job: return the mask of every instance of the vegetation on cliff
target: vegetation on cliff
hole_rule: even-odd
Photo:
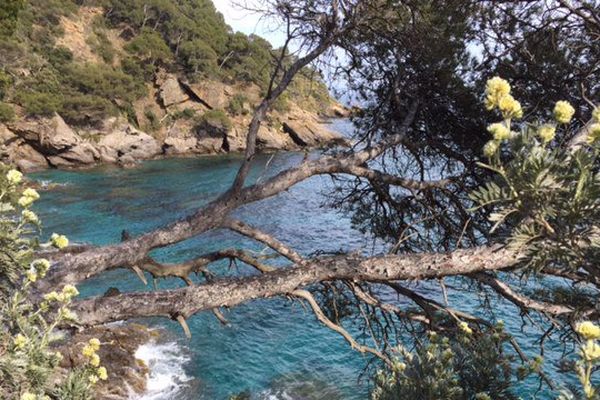
[[[15,112],[30,116],[50,116],[57,111],[71,126],[94,126],[111,115],[127,115],[134,124],[139,122],[130,114],[135,101],[149,95],[148,88],[155,84],[156,75],[159,70],[174,74],[191,83],[209,80],[232,84],[256,84],[263,92],[267,90],[277,51],[265,40],[257,36],[233,32],[209,0],[154,0],[150,1],[100,0],[77,2],[70,0],[13,0],[0,4],[0,121],[13,120]],[[287,99],[313,111],[326,109],[331,101],[326,88],[317,72],[307,67],[293,85]],[[65,29],[65,19],[75,19],[88,12],[91,17],[72,31]],[[294,58],[290,56],[284,62],[291,63]],[[70,46],[75,39],[80,42]]]

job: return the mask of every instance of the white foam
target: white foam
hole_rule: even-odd
[[[150,370],[147,383],[147,391],[142,395],[131,395],[129,399],[136,400],[161,400],[172,399],[186,387],[188,382],[192,380],[185,372],[184,367],[190,360],[181,347],[175,342],[157,343],[152,342],[147,344],[142,345],[136,350],[135,357],[145,362]]]

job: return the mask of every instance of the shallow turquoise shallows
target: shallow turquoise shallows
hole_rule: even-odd
[[[167,327],[169,340],[177,342],[179,349],[174,357],[182,362],[184,370],[169,378],[168,369],[171,364],[159,361],[156,367],[163,372],[152,384],[161,389],[146,398],[159,399],[226,399],[231,395],[246,391],[255,399],[367,399],[369,390],[368,381],[360,378],[368,359],[350,349],[341,337],[318,324],[313,315],[296,302],[278,298],[251,302],[224,312],[231,326],[222,326],[211,313],[198,314],[188,322],[193,333],[191,341],[185,340],[178,324],[165,320],[145,321],[154,326]],[[231,184],[240,161],[235,155],[191,159],[175,159],[145,162],[135,169],[103,167],[87,171],[63,171],[51,170],[31,175],[33,179],[58,185],[52,190],[45,192],[35,208],[44,222],[44,236],[56,232],[67,235],[72,241],[99,245],[118,242],[124,229],[136,235],[183,216],[218,196]],[[318,249],[329,252],[355,250],[371,252],[373,244],[351,228],[350,219],[325,206],[332,186],[328,177],[315,177],[274,198],[243,207],[234,213],[235,217],[258,226],[306,255]],[[179,262],[221,248],[241,247],[262,252],[262,246],[225,231],[214,231],[153,254],[162,261]],[[148,290],[130,270],[114,270],[88,282],[80,288],[85,296],[102,294],[111,286],[123,291]],[[283,153],[272,156],[264,154],[256,159],[250,181],[254,182],[302,161],[304,154]],[[506,321],[526,349],[535,346],[534,337],[528,329],[519,332],[520,320]],[[475,298],[458,291],[451,296],[476,312],[478,303]],[[255,273],[246,267],[236,270],[225,263],[215,265],[215,270],[226,274]],[[531,381],[522,386],[522,398],[530,398],[536,387],[536,382]],[[499,319],[518,314],[517,310],[504,306],[497,310]],[[178,281],[160,281],[160,288],[180,286]],[[338,121],[335,129],[348,129],[348,122]],[[551,354],[559,350],[549,342],[545,350]],[[427,284],[419,290],[429,291]]]

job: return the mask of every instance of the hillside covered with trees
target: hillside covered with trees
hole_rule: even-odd
[[[242,135],[247,117],[267,90],[281,49],[275,49],[261,37],[233,32],[209,0],[163,0],[141,1],[104,0],[92,1],[54,0],[11,0],[0,4],[0,121],[28,145],[47,158],[48,164],[56,166],[74,166],[117,157],[102,150],[102,145],[110,148],[115,140],[95,144],[115,130],[138,130],[151,135],[136,147],[146,148],[145,154],[133,154],[122,161],[165,153],[211,153],[243,150]],[[266,149],[293,148],[306,144],[317,146],[331,139],[332,135],[318,128],[319,114],[327,114],[336,106],[317,71],[304,67],[287,94],[273,104],[271,121],[263,130],[263,144]],[[300,119],[309,119],[308,125],[292,127],[286,123],[286,129],[305,136],[298,141],[283,131],[283,123]],[[293,62],[294,57],[287,52],[281,61],[286,64]],[[22,125],[25,120],[43,121],[36,124]],[[128,149],[116,149],[121,154]]]

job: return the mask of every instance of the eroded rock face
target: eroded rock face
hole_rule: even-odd
[[[162,103],[164,107],[168,107],[177,104],[182,103],[189,100],[189,96],[183,91],[179,83],[178,79],[174,76],[168,76],[160,86],[159,95]]]

